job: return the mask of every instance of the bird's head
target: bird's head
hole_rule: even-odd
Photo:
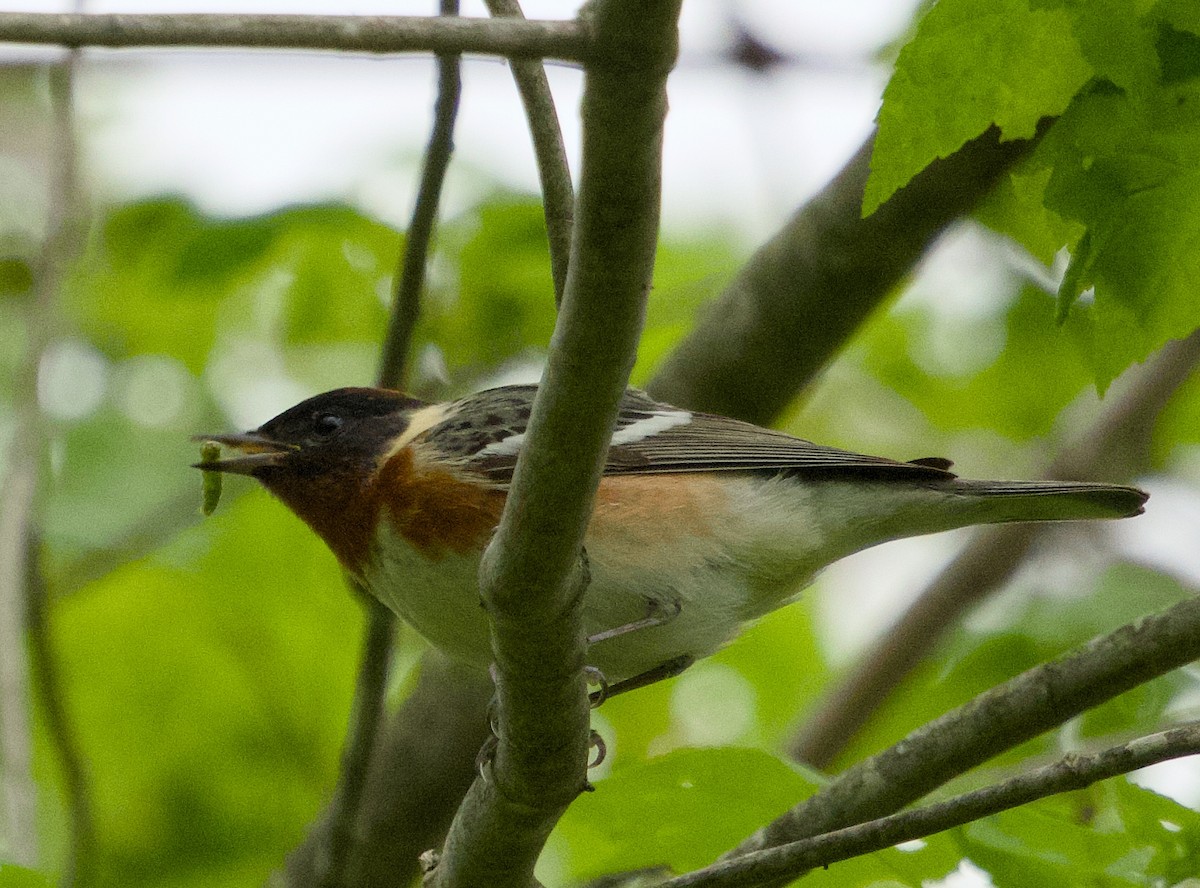
[[[428,405],[395,391],[370,388],[344,388],[317,395],[294,406],[251,431],[238,434],[198,435],[195,440],[217,442],[236,454],[194,466],[203,470],[252,476],[286,504],[328,542],[344,563],[349,564],[370,538],[377,512],[369,491],[380,465],[409,427],[412,415]]]

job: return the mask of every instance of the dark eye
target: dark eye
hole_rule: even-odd
[[[319,413],[313,416],[313,431],[317,437],[326,438],[331,436],[340,430],[343,424],[343,420],[339,415],[328,413]]]

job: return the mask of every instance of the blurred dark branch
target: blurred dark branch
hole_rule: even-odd
[[[1200,597],[1192,597],[1162,612],[1138,619],[1055,660],[1034,667],[918,729],[893,746],[850,767],[829,784],[741,844],[730,857],[811,837],[890,814],[991,758],[1064,723],[1080,713],[1200,657]]]
[[[419,317],[421,295],[424,287],[428,257],[443,186],[453,150],[453,135],[461,91],[460,56],[451,53],[438,56],[438,89],[430,138],[425,151],[419,189],[411,220],[405,236],[405,246],[393,293],[393,305],[383,349],[378,379],[379,386],[389,388],[403,388],[413,333]],[[442,15],[448,18],[457,16],[458,3],[441,0]]]
[[[566,282],[574,208],[574,193],[559,121],[543,64],[534,59],[513,59],[510,63],[525,109],[534,147],[541,185],[556,303],[560,305]],[[524,18],[518,0],[485,0],[492,16]]]
[[[1004,174],[1032,149],[1034,141],[1001,141],[994,127],[949,157],[935,161],[868,218],[861,218],[861,206],[874,138],[865,142],[844,169],[747,262],[723,294],[707,308],[696,327],[659,369],[647,389],[657,398],[689,408],[720,413],[768,425],[801,388],[809,384],[863,322],[893,291],[947,225],[971,210]]]
[[[408,888],[419,874],[418,855],[441,842],[460,800],[475,776],[474,760],[487,735],[486,706],[494,690],[487,674],[457,666],[432,650],[423,659],[413,690],[380,730],[370,760],[357,825],[357,846],[344,873],[344,883],[359,888]],[[288,857],[283,881],[291,888],[315,888],[318,884],[319,860],[327,841],[332,809],[328,809],[303,843]]]
[[[240,49],[297,49],[390,54],[414,52],[471,53],[519,58],[547,58],[575,62],[585,62],[591,42],[581,21],[530,21],[515,19],[467,19],[415,16],[343,16],[232,14],[73,14],[0,12],[0,42],[82,47],[130,48],[217,47]]]
[[[501,522],[480,567],[480,588],[491,619],[498,706],[498,744],[482,778],[474,781],[455,817],[440,858],[425,880],[434,886],[529,886],[546,838],[568,804],[585,788],[589,710],[583,671],[585,646],[580,607],[587,580],[581,549],[617,411],[633,365],[653,269],[660,203],[662,130],[666,109],[665,81],[677,54],[679,1],[649,4],[634,0],[600,0],[584,7],[596,47],[586,72],[582,103],[583,145],[579,195],[566,290]]]
[[[1097,782],[1172,759],[1200,754],[1200,724],[1192,723],[1147,736],[1091,754],[1071,753],[1057,761],[1006,781],[922,808],[881,818],[795,842],[725,860],[704,869],[661,883],[660,888],[748,888],[793,878],[809,870],[924,837],[1060,793],[1083,789]]]
[[[29,570],[26,561],[34,517],[43,439],[35,401],[18,404],[18,427],[6,454],[8,468],[0,494],[0,743],[3,804],[3,833],[12,861],[28,867],[36,866],[38,854],[36,786],[32,774],[32,741],[29,708],[29,667],[25,654]]]
[[[60,766],[69,821],[70,841],[67,857],[62,866],[61,884],[66,888],[91,884],[95,870],[95,834],[89,778],[84,756],[69,713],[57,656],[52,641],[50,601],[39,558],[40,546],[33,544],[27,548],[27,621],[29,632],[29,652],[34,681],[34,692],[40,702],[48,736]]]
[[[338,785],[320,825],[313,829],[301,849],[289,857],[286,872],[291,886],[314,885],[318,888],[337,888],[357,884],[347,877],[362,851],[358,844],[357,824],[364,802],[376,739],[384,713],[384,697],[392,659],[395,619],[390,611],[367,592],[348,580],[363,605],[365,614],[364,638],[356,680],[352,712],[342,756]],[[292,872],[292,863],[302,859],[312,866],[312,870],[302,874]]]
[[[952,562],[933,581],[896,623],[841,682],[828,691],[788,748],[791,756],[815,767],[827,768],[882,704],[966,612],[994,591],[1016,571],[1035,543],[1053,529],[1047,525],[1025,524],[992,527],[977,531]],[[1158,356],[1134,371],[1123,393],[1110,400],[1095,423],[1057,457],[1043,477],[1064,479],[1126,481],[1148,466],[1150,442],[1158,415],[1181,384],[1188,379],[1200,360],[1200,331],[1184,340],[1169,343]]]
[[[433,652],[426,657],[413,693],[380,733],[373,752],[358,812],[359,848],[349,861],[344,882],[368,888],[391,888],[409,884],[417,873],[417,855],[441,841],[459,801],[475,775],[474,758],[485,738],[485,708],[492,684],[483,676],[452,673]],[[421,191],[407,235],[405,256],[395,291],[395,301],[379,384],[400,388],[418,313],[427,253],[441,182],[451,153],[453,120],[459,92],[457,65],[453,57],[440,59],[435,125],[426,154]],[[557,119],[541,63],[530,60],[513,60],[513,70],[528,113],[545,194],[545,208],[557,299],[565,282],[574,198]],[[312,884],[317,851],[338,822],[330,809],[305,843],[287,861],[287,882],[294,887]],[[362,671],[356,699],[366,699],[369,664],[380,664],[384,641],[381,623],[390,623],[390,613],[372,600]],[[493,15],[520,15],[520,6],[507,0],[490,0]]]
[[[365,807],[379,808],[368,796],[371,765],[384,715],[384,696],[392,658],[395,618],[389,609],[364,590],[354,585],[366,613],[363,649],[356,683],[354,710],[343,755],[339,786],[321,822],[310,834],[305,844],[289,857],[285,872],[291,886],[314,884],[326,888],[363,884],[357,873],[370,866],[369,856],[378,851],[360,845],[361,824]],[[461,90],[460,55],[449,53],[438,56],[438,88],[430,137],[425,153],[418,193],[397,272],[392,311],[383,345],[377,381],[381,387],[402,388],[410,358],[412,338],[419,315],[429,253],[443,186],[453,150],[453,135]],[[458,0],[440,0],[440,15],[448,18],[458,16]],[[409,826],[409,833],[420,832],[426,821],[418,816]],[[411,773],[412,762],[402,762],[399,768]],[[375,796],[381,790],[376,785],[369,790]],[[409,864],[415,866],[415,854]]]
[[[36,530],[41,471],[47,443],[47,432],[38,401],[37,381],[40,362],[58,330],[58,298],[69,267],[81,250],[79,182],[74,134],[73,89],[78,53],[71,53],[63,65],[49,71],[53,134],[51,148],[46,231],[37,264],[33,294],[25,321],[27,340],[25,356],[17,370],[13,396],[15,429],[7,455],[7,474],[0,492],[0,744],[4,818],[3,829],[11,859],[28,867],[37,865],[37,799],[32,771],[31,728],[29,721],[29,667],[25,659],[26,619],[36,604],[30,598],[38,593],[29,580],[36,575],[28,560]],[[86,835],[73,831],[68,866],[72,875],[78,871],[74,865],[87,854],[81,843],[91,842],[90,828]],[[36,677],[47,684],[41,693],[62,699],[53,672]],[[86,810],[71,811],[71,822],[74,827],[88,821]],[[50,651],[50,638],[42,634],[33,645]],[[54,740],[60,749],[71,740],[64,736]],[[35,627],[42,633],[47,625],[41,620]],[[67,722],[64,709],[60,726]]]

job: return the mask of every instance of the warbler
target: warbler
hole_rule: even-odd
[[[628,390],[622,400],[584,545],[591,576],[581,605],[590,643],[586,660],[612,683],[635,684],[675,672],[720,648],[747,623],[791,602],[822,568],[847,555],[885,541],[971,525],[1021,521],[1121,518],[1139,514],[1148,495],[1134,487],[1091,482],[963,480],[951,473],[949,460],[928,458],[905,462],[831,448],[740,421],[659,404],[640,391]],[[430,404],[387,389],[343,388],[309,398],[248,433],[196,436],[236,450],[238,454],[198,464],[199,469],[250,475],[291,509],[324,540],[347,572],[394,612],[451,657],[486,668],[492,660],[487,617],[479,602],[477,572],[483,550],[498,525],[537,387],[519,384],[491,389],[455,401]]]

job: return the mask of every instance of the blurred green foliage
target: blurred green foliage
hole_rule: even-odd
[[[352,688],[360,615],[327,552],[291,515],[243,479],[233,478],[215,518],[202,522],[189,432],[228,427],[226,386],[242,381],[211,365],[229,340],[253,340],[306,390],[364,381],[384,320],[398,235],[344,206],[298,208],[239,223],[208,218],[182,201],[165,199],[113,209],[72,280],[69,334],[99,354],[105,385],[90,411],[56,419],[46,514],[46,567],[54,594],[53,635],[94,788],[102,886],[231,886],[262,883],[303,836],[333,787]],[[570,811],[552,842],[560,879],[581,879],[626,866],[699,866],[811,791],[812,781],[778,756],[792,728],[834,676],[839,659],[807,598],[753,626],[741,640],[682,677],[606,703],[599,720],[612,749],[611,775]],[[836,443],[859,433],[845,407],[869,380],[882,399],[870,409],[870,444],[891,453],[918,446],[957,453],[980,431],[1017,446],[1058,434],[1062,411],[1086,394],[1090,372],[1084,322],[1054,327],[1052,297],[1029,286],[997,297],[989,309],[951,322],[921,302],[877,317],[791,423],[798,431]],[[554,318],[539,209],[531,199],[503,194],[443,226],[416,347],[440,351],[451,390],[464,390],[539,359]],[[1062,595],[1028,588],[993,626],[955,631],[934,659],[915,673],[842,757],[847,762],[877,750],[997,682],[1135,616],[1177,600],[1187,590],[1148,568],[1116,565],[1089,589]],[[928,842],[834,866],[811,877],[815,885],[914,885],[946,875],[967,855],[1003,885],[1035,871],[1049,850],[1024,838],[1026,830],[1044,836],[1046,812],[1038,808]],[[733,247],[716,241],[663,245],[636,377],[644,380],[736,266]],[[1080,736],[1103,737],[1157,727],[1195,682],[1180,672],[1124,696],[1081,720]],[[1193,833],[1158,834],[1148,826],[1135,836],[1120,832],[1097,839],[1142,875],[1169,871]],[[173,380],[186,396],[175,411],[146,423],[126,391],[133,371]],[[49,745],[39,737],[39,771],[44,781],[48,848],[61,848],[66,822]],[[928,360],[930,338],[946,337],[946,324],[963,343],[1000,339],[986,359],[950,368]],[[1004,756],[964,786],[996,778],[1030,757],[1052,755],[1062,740],[1050,734]],[[1121,816],[1145,818],[1167,802],[1143,790],[1120,795]],[[1,315],[0,335],[19,343],[21,313]],[[400,640],[407,663],[421,644],[406,633]],[[1175,407],[1182,417],[1198,410],[1191,396]],[[1060,854],[1076,853],[1067,828]],[[1182,419],[1166,425],[1187,440]]]
[[[1200,275],[1200,215],[1196,211],[1200,197],[1200,33],[1193,3],[1121,0],[941,0],[922,18],[914,38],[901,52],[885,96],[864,209],[869,213],[934,159],[945,156],[994,125],[1004,139],[1031,137],[1040,118],[1059,117],[1028,161],[998,193],[987,218],[1045,261],[1064,246],[1073,253],[1059,290],[1059,319],[1065,318],[1083,292],[1094,289],[1094,302],[1075,308],[1094,318],[1092,361],[1095,381],[1102,390],[1129,364],[1143,360],[1167,340],[1184,336],[1200,324],[1194,283]]]
[[[307,392],[370,381],[403,235],[343,204],[296,207],[241,221],[213,218],[175,197],[105,209],[70,280],[62,318],[53,320],[67,370],[85,368],[90,379],[41,392],[51,434],[42,541],[64,692],[93,781],[101,886],[241,886],[265,882],[330,798],[350,704],[361,616],[328,552],[288,513],[243,479],[232,478],[216,516],[201,522],[192,433],[260,421]],[[1059,298],[1027,283],[999,289],[965,317],[944,311],[936,299],[900,302],[874,319],[787,419],[788,428],[819,441],[907,458],[948,452],[964,467],[1001,465],[1014,475],[1031,472],[1097,408],[1090,383],[1107,384],[1123,367],[1196,324],[1198,138],[1200,19],[1191,0],[1128,3],[1123,0],[941,0],[921,22],[885,98],[868,207],[993,123],[1009,137],[1028,135],[1043,115],[1063,115],[1027,163],[1003,183],[980,216],[1047,264],[1065,244],[1076,251]],[[845,655],[823,621],[816,593],[758,623],[736,643],[679,678],[608,702],[596,718],[611,746],[610,771],[566,816],[552,844],[558,882],[641,865],[700,866],[813,790],[814,780],[779,755],[786,737],[844,666]],[[1197,872],[1200,822],[1194,811],[1118,780],[810,875],[815,886],[926,885],[970,858],[999,886],[1168,884]],[[457,393],[538,368],[555,318],[541,209],[527,196],[500,192],[440,226],[415,348],[414,389],[422,394]],[[874,752],[995,683],[1190,592],[1183,582],[1144,565],[1096,564],[1064,534],[1061,558],[1082,564],[1041,584],[1025,578],[978,622],[956,629],[841,755],[843,764]],[[634,383],[644,383],[743,258],[725,235],[662,243]],[[1182,670],[1144,686],[1002,757],[954,788],[996,779],[1081,742],[1109,742],[1171,723],[1195,700],[1196,677]],[[9,202],[0,208],[0,438],[9,430],[16,373],[28,345],[32,244]],[[1154,437],[1155,468],[1177,469],[1200,440],[1200,389],[1194,383],[1173,401]],[[57,872],[68,818],[43,718],[37,734],[46,872]],[[47,884],[39,875],[0,864],[0,888]],[[402,633],[402,662],[412,663],[421,643]],[[1073,304],[1084,286],[1096,287],[1092,304]]]

